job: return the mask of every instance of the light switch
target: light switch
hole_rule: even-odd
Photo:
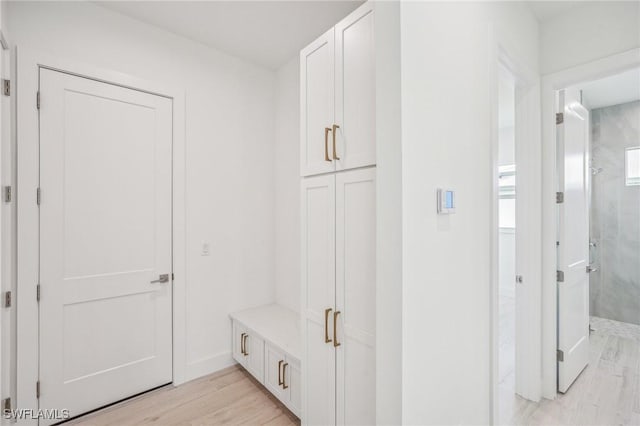
[[[202,243],[201,256],[209,256],[210,254],[210,245],[208,242],[204,242]]]

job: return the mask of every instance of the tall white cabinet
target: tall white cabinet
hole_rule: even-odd
[[[375,317],[376,209],[374,9],[372,3],[367,2],[301,52],[301,214],[302,236],[301,255],[302,391],[302,423],[312,425],[338,425],[375,424]]]

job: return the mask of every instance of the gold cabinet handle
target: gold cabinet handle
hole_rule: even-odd
[[[284,361],[285,360],[280,360],[278,363],[278,370],[279,368],[278,375],[278,385],[281,386],[283,385],[284,381],[283,381],[281,372],[282,370],[282,365]]]
[[[333,159],[335,160],[339,160],[341,159],[337,156],[336,147],[336,130],[340,128],[340,126],[335,124],[334,124],[332,128],[333,144]]]
[[[328,133],[331,132],[332,129],[327,127],[325,127],[325,161],[331,162],[332,161],[330,157],[329,158],[328,142]]]
[[[284,363],[283,365],[282,372],[282,385],[283,389],[287,389],[289,387],[286,383],[286,368],[288,365],[288,363]]]
[[[333,346],[336,347],[340,346],[342,344],[338,342],[337,335],[337,319],[338,315],[342,312],[339,311],[334,312],[334,316],[333,321],[334,319],[333,328]]]
[[[248,356],[250,354],[247,352],[246,345],[246,340],[248,336],[249,335],[245,333],[244,336],[244,356]]]
[[[331,338],[329,337],[328,324],[328,318],[329,314],[332,310],[331,308],[327,308],[324,313],[325,331],[325,343],[329,343],[332,342]]]
[[[246,333],[242,333],[241,335],[241,339],[240,346],[241,352],[244,356],[245,354],[245,346],[244,348],[245,341],[244,339],[246,335]]]

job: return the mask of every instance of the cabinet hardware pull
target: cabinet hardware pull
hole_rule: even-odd
[[[340,128],[340,126],[335,124],[334,124],[332,129],[333,145],[333,159],[335,160],[339,160],[341,159],[337,156],[336,147],[336,130]]]
[[[245,334],[244,337],[244,356],[248,356],[250,354],[247,352],[246,345],[246,340],[248,336],[248,334]]]
[[[333,343],[334,347],[337,347],[341,345],[342,344],[338,342],[337,335],[337,319],[338,315],[342,312],[339,311],[336,311],[334,314],[334,319],[333,317],[334,322],[333,327]]]
[[[330,157],[329,158],[328,141],[328,133],[331,132],[331,128],[325,127],[325,161],[331,162],[332,161]]]
[[[246,333],[242,333],[241,336],[241,340],[240,344],[241,352],[244,356],[245,354],[245,350],[244,343],[245,345],[244,339],[246,335]]]
[[[278,369],[279,367],[278,376],[278,385],[283,385],[283,380],[281,377],[281,375],[282,365],[284,361],[282,360],[281,359],[278,363]]]
[[[329,337],[328,324],[328,318],[329,314],[332,310],[331,308],[327,308],[324,313],[325,327],[325,343],[329,343],[332,342],[331,338]]]
[[[286,368],[288,365],[288,363],[284,363],[283,365],[282,372],[282,385],[283,389],[287,389],[289,387],[286,383]]]

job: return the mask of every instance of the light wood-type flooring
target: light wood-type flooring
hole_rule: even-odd
[[[581,374],[566,394],[559,394],[557,399],[534,403],[516,396],[513,391],[512,365],[508,365],[500,385],[500,425],[640,425],[640,326],[593,317],[591,321],[593,331],[590,338],[590,364]],[[66,424],[103,426],[110,425],[290,425],[299,425],[300,421],[242,368],[234,366],[217,373],[193,381],[178,387],[167,386],[74,420]]]
[[[271,394],[242,368],[234,366],[221,371],[176,387],[169,385],[65,423],[65,425],[101,426],[112,425],[116,426],[135,425],[252,425],[284,426],[299,425],[299,420]]]
[[[640,326],[600,318],[591,317],[591,326],[593,330],[590,336],[590,363],[565,394],[559,394],[555,400],[544,400],[539,403],[530,402],[514,395],[513,388],[504,383],[500,384],[500,424],[508,425],[640,425]]]

